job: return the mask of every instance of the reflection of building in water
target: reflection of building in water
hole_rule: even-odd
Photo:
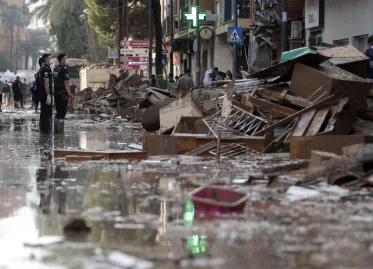
[[[8,217],[12,215],[19,209],[25,206],[26,206],[26,191],[23,189],[10,189],[0,188],[0,218],[4,218]]]
[[[40,195],[40,202],[39,206],[44,214],[48,214],[52,212],[56,208],[57,214],[64,214],[66,211],[66,187],[63,183],[63,179],[68,178],[69,176],[69,172],[62,169],[64,167],[56,166],[53,173],[52,170],[45,168],[39,168],[36,175],[38,183],[37,189]],[[52,182],[49,178],[55,178]]]

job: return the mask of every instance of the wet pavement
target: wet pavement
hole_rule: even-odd
[[[345,192],[327,189],[312,199],[291,201],[283,188],[267,188],[264,182],[251,185],[244,184],[248,178],[260,173],[261,169],[288,162],[288,155],[249,156],[216,164],[215,160],[205,160],[193,157],[159,157],[136,163],[95,161],[70,164],[52,157],[53,148],[120,149],[131,143],[141,143],[142,134],[137,125],[121,120],[96,122],[81,116],[69,115],[65,128],[65,136],[41,137],[38,132],[38,116],[29,111],[16,112],[11,111],[0,115],[0,269],[31,268],[72,268],[76,269],[137,268],[254,268],[336,268],[372,268],[373,260],[373,196],[370,190],[349,190]],[[209,183],[227,185],[247,195],[248,199],[243,213],[234,213],[229,216],[196,214],[201,209],[191,201],[188,194],[197,187]],[[84,217],[92,231],[84,233],[64,233],[64,226],[70,219]]]

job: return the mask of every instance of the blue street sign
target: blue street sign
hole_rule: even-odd
[[[110,49],[108,51],[108,58],[118,58],[118,52]]]
[[[243,39],[243,29],[240,27],[228,27],[227,38],[228,43],[233,44],[238,44],[242,43]]]

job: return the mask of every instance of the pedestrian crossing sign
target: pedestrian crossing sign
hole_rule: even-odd
[[[229,27],[228,29],[227,38],[228,43],[233,44],[238,44],[242,43],[243,39],[243,31],[241,27]]]

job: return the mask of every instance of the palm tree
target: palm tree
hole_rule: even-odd
[[[20,8],[15,5],[10,5],[3,9],[2,13],[3,23],[8,26],[10,43],[10,48],[9,57],[13,67],[18,67],[19,60],[20,55],[20,47],[19,32],[20,28],[24,27],[28,25],[30,21],[30,13],[26,5]],[[16,29],[16,33],[15,32]]]
[[[85,26],[83,22],[79,18],[85,8],[84,0],[47,0],[35,10],[34,14],[46,23],[51,37],[55,39],[58,49],[66,53],[71,57],[86,57],[88,52],[88,44]],[[89,57],[93,60],[97,60],[94,53],[90,53]],[[31,5],[42,1],[39,0],[30,0]],[[90,40],[91,44],[93,42],[98,43],[96,34],[94,40]]]

